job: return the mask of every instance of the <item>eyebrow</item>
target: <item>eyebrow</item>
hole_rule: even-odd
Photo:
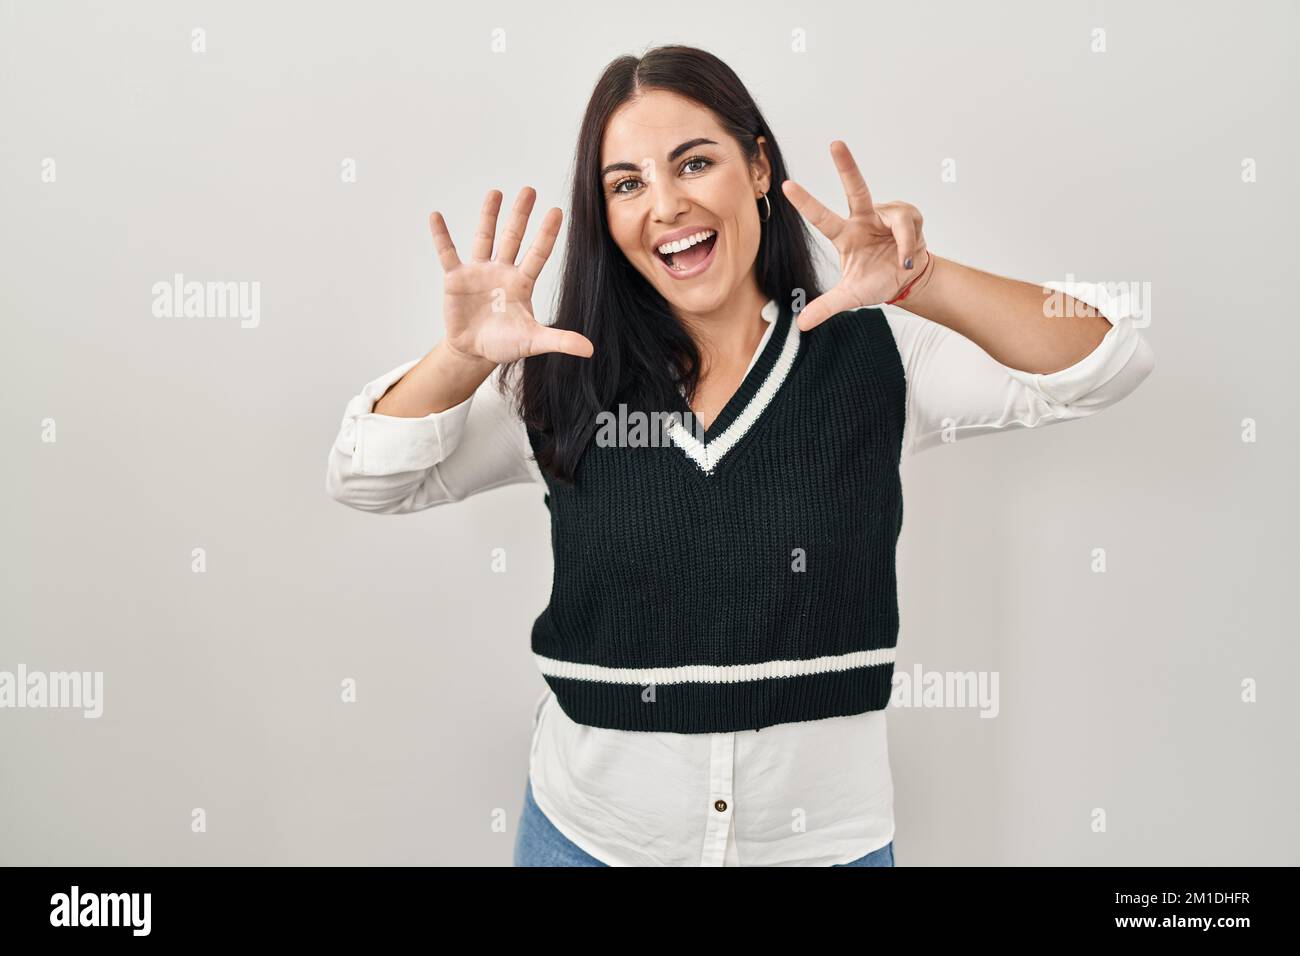
[[[668,162],[672,162],[689,149],[702,145],[719,145],[714,141],[703,137],[699,137],[681,143],[670,152],[667,157]],[[619,162],[604,167],[601,172],[602,178],[610,172],[619,171],[627,171],[638,172],[642,169],[640,165],[628,162]]]

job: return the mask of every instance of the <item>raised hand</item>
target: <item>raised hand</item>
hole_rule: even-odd
[[[847,219],[835,214],[791,179],[782,184],[784,193],[797,210],[834,244],[841,257],[841,279],[833,288],[805,305],[796,320],[801,331],[809,330],[838,312],[886,302],[896,297],[904,287],[921,273],[928,261],[920,211],[910,204],[897,201],[877,206],[846,144],[838,140],[831,143],[831,153],[845,189],[850,214]]]
[[[587,358],[595,352],[591,341],[577,332],[557,329],[539,323],[532,312],[531,297],[537,277],[553,250],[563,212],[553,207],[542,220],[540,230],[519,266],[515,262],[537,194],[530,186],[522,188],[492,255],[503,193],[494,189],[487,193],[473,241],[470,262],[461,262],[442,215],[435,210],[430,217],[430,226],[439,260],[445,274],[443,310],[447,347],[459,355],[500,364],[543,353],[560,352]]]

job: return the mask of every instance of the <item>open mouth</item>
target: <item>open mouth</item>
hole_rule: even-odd
[[[669,252],[655,251],[658,257],[670,274],[682,278],[689,277],[704,271],[711,263],[718,236],[717,230],[707,230],[708,234],[705,238],[688,244],[684,242],[674,243],[675,249]]]

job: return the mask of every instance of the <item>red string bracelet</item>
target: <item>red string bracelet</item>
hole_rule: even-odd
[[[932,261],[932,257],[927,247],[927,262],[925,267],[919,275],[904,287],[900,294],[896,298],[885,303],[890,305],[895,304],[904,300],[910,292],[913,286],[923,278],[930,267]]]

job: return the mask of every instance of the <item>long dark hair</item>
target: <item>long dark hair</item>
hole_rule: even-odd
[[[766,296],[782,302],[802,288],[806,302],[820,294],[813,258],[814,243],[804,219],[786,200],[779,186],[788,176],[778,143],[755,101],[730,67],[708,51],[672,44],[651,49],[641,57],[621,56],[607,65],[593,91],[583,117],[575,153],[568,233],[554,328],[579,331],[595,345],[590,359],[555,352],[525,358],[514,396],[522,420],[539,435],[537,466],[559,480],[572,485],[578,463],[597,427],[597,414],[624,401],[630,409],[663,411],[678,407],[678,389],[684,389],[688,402],[694,394],[700,374],[700,355],[694,341],[663,297],[631,264],[610,235],[600,172],[601,145],[608,120],[623,103],[646,90],[663,90],[678,94],[709,108],[751,162],[758,159],[757,136],[764,136],[771,171],[770,218],[764,222],[756,262],[758,284]],[[505,367],[498,384],[505,389],[511,368]]]

